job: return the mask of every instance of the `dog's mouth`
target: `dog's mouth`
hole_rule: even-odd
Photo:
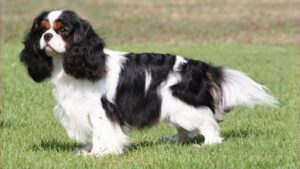
[[[51,45],[47,44],[46,44],[44,48],[44,50],[49,51],[51,51],[56,52],[56,51]]]
[[[48,52],[50,53],[61,54],[55,50],[51,45],[47,44],[46,44],[44,48],[44,49],[48,54]]]

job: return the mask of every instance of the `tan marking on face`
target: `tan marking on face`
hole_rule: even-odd
[[[56,21],[55,23],[54,21],[53,29],[56,30],[57,30],[63,27],[62,23],[60,21]]]
[[[44,29],[50,29],[50,25],[49,20],[43,20],[41,23],[41,27]]]

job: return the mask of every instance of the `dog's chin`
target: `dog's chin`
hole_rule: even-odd
[[[44,50],[48,56],[57,57],[61,56],[62,55],[64,54],[60,52],[59,52],[49,45],[46,45],[44,48]]]

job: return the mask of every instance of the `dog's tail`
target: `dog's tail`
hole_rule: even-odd
[[[219,83],[216,87],[212,87],[211,92],[214,98],[216,108],[217,108],[216,118],[221,121],[223,117],[222,115],[224,111],[225,112],[235,106],[243,105],[249,107],[254,107],[255,105],[259,105],[276,106],[278,103],[276,99],[271,95],[266,87],[256,82],[249,77],[244,73],[239,71],[227,68],[218,68],[221,74],[220,78],[215,84]]]

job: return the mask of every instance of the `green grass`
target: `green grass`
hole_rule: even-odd
[[[158,141],[160,136],[174,134],[175,130],[166,124],[142,131],[134,131],[130,134],[137,144],[120,156],[94,157],[85,157],[74,155],[71,150],[78,145],[68,138],[63,128],[54,117],[52,112],[54,104],[50,86],[46,83],[36,84],[27,76],[17,57],[22,47],[20,44],[8,43],[3,45],[1,66],[2,70],[2,92],[4,117],[2,139],[2,162],[3,168],[102,168],[197,168],[295,168],[299,167],[298,144],[299,140],[297,124],[298,120],[299,104],[298,79],[299,75],[298,70],[299,64],[297,46],[293,45],[279,45],[209,44],[200,46],[179,44],[175,45],[143,44],[136,45],[132,44],[113,46],[114,49],[128,50],[137,52],[150,51],[174,53],[193,58],[204,60],[219,65],[224,65],[244,71],[260,83],[267,85],[280,102],[279,108],[270,108],[258,107],[251,109],[240,107],[233,110],[221,124],[222,134],[225,138],[223,144],[198,148],[194,144],[164,143]]]
[[[69,168],[120,168],[124,169],[135,168],[246,168],[299,168],[299,129],[299,57],[298,46],[294,45],[298,36],[298,0],[265,0],[261,1],[245,0],[225,0],[221,1],[201,0],[188,0],[184,1],[164,0],[141,1],[129,0],[76,0],[54,0],[50,1],[30,0],[7,0],[1,2],[1,58],[0,113],[1,155],[0,168],[10,169],[28,168],[32,169]],[[222,135],[226,138],[222,144],[213,146],[197,147],[192,143],[186,144],[171,144],[159,142],[159,137],[175,133],[174,128],[164,124],[152,129],[129,133],[137,144],[121,156],[95,157],[83,157],[72,154],[72,149],[78,145],[69,139],[63,128],[55,118],[53,112],[54,101],[51,87],[46,83],[36,84],[27,75],[25,69],[19,62],[18,55],[22,47],[21,43],[26,29],[30,28],[33,18],[43,10],[60,9],[63,8],[73,9],[90,21],[96,30],[113,49],[138,52],[146,51],[179,54],[184,56],[203,60],[218,65],[225,65],[229,67],[244,71],[257,81],[267,86],[281,104],[276,108],[257,107],[253,109],[239,107],[230,112],[225,120],[221,125]]]

